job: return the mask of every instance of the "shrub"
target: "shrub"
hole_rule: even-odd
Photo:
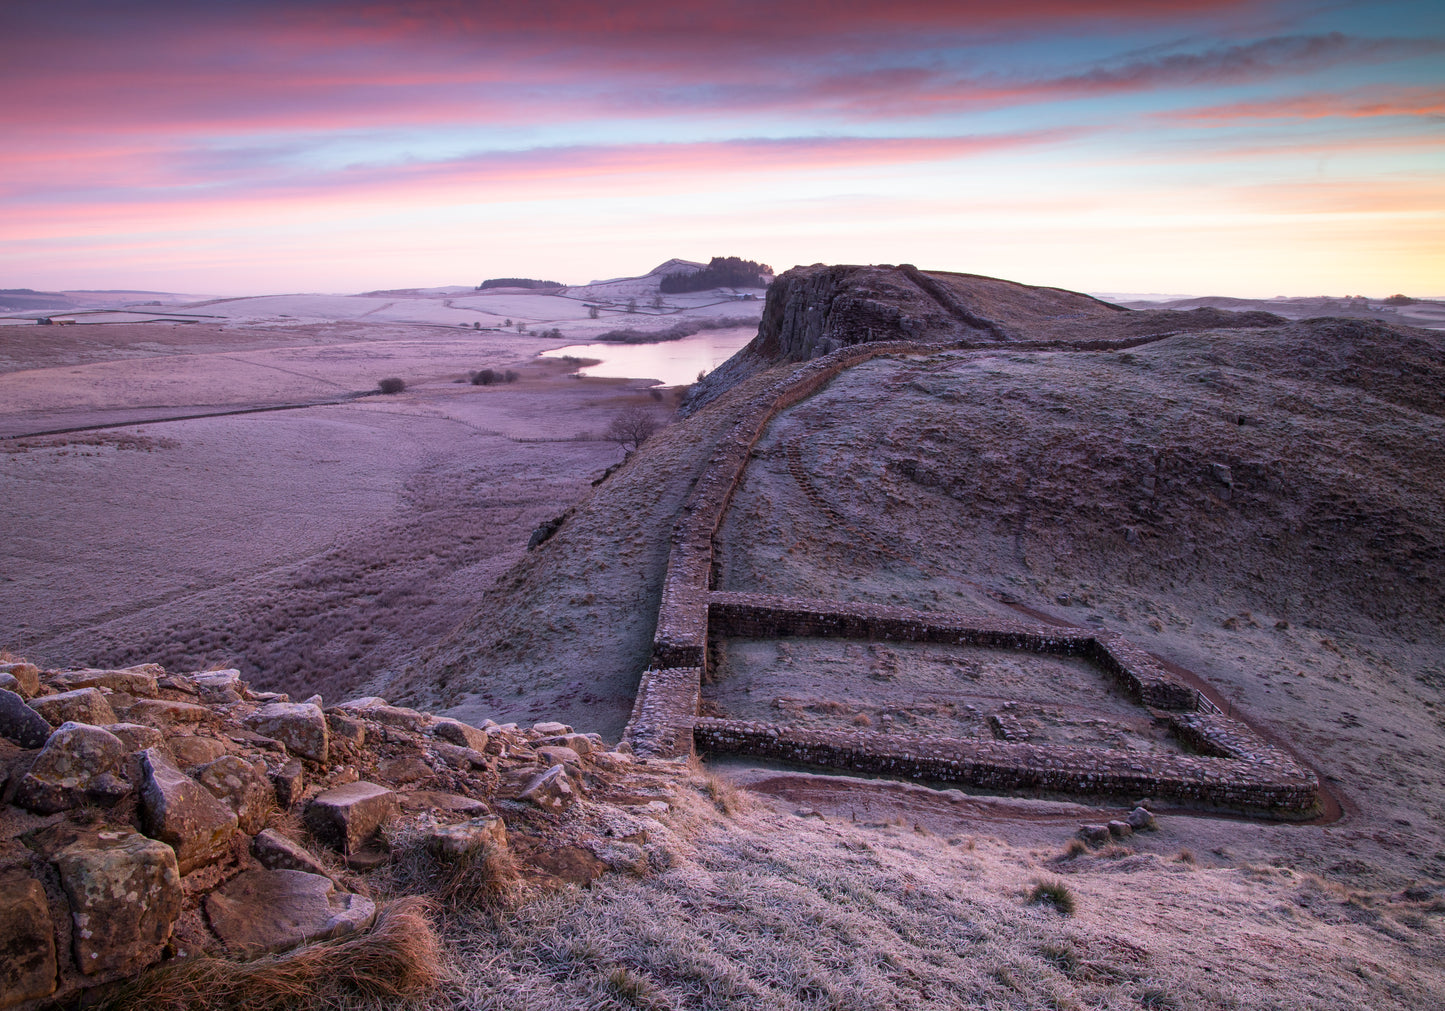
[[[1035,883],[1029,895],[1030,904],[1050,906],[1063,915],[1072,915],[1076,910],[1076,900],[1067,885],[1056,879],[1045,879]]]
[[[620,412],[613,420],[605,434],[605,438],[609,441],[615,442],[629,455],[634,451],[656,431],[660,424],[657,418],[649,411],[640,407],[633,407]]]
[[[497,374],[493,369],[487,368],[478,371],[474,373],[471,380],[473,385],[491,385],[497,381]]]
[[[519,378],[519,373],[511,369],[504,371],[503,378],[506,383],[515,383]]]
[[[402,379],[394,377],[381,379],[378,385],[378,392],[390,395],[397,394],[403,392],[405,388],[405,384]]]

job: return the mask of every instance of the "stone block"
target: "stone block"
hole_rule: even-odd
[[[113,734],[122,741],[128,754],[154,747],[165,747],[166,737],[159,729],[145,725],[129,723],[113,723],[101,728]]]
[[[101,690],[93,687],[87,687],[31,699],[28,704],[53,726],[57,727],[66,722],[73,722],[100,726],[120,722]]]
[[[434,735],[441,740],[457,746],[469,748],[479,752],[485,752],[489,743],[489,737],[486,731],[478,729],[458,720],[447,718],[439,718],[433,729]]]
[[[473,749],[450,744],[439,743],[432,746],[433,752],[451,767],[464,770],[471,769],[491,769],[495,763],[488,755]]]
[[[293,758],[287,760],[280,768],[270,774],[277,802],[283,809],[288,809],[300,799],[305,787],[304,770],[301,761]]]
[[[401,809],[405,813],[430,812],[460,813],[470,816],[476,816],[487,814],[489,810],[485,802],[466,796],[445,791],[427,790],[412,790],[397,793]]]
[[[321,793],[309,802],[304,816],[307,825],[316,836],[346,854],[355,852],[376,835],[382,825],[397,814],[398,804],[395,792],[375,783],[358,781]]]
[[[254,834],[264,827],[268,815],[275,805],[275,792],[264,764],[258,760],[249,761],[233,755],[225,755],[197,769],[194,778],[213,795],[226,804],[237,817],[239,830],[247,834]]]
[[[129,721],[142,723],[164,729],[195,724],[215,719],[216,715],[207,707],[200,705],[163,699],[139,699],[132,704],[127,711],[127,717]]]
[[[331,878],[299,870],[249,870],[207,896],[205,903],[209,922],[232,956],[249,958],[270,952],[283,951],[305,943],[335,938],[369,926],[375,916],[375,904],[365,897],[337,890]]]
[[[573,733],[573,729],[571,726],[557,722],[539,722],[532,727],[533,732],[544,737],[548,737]]]
[[[221,740],[207,736],[193,735],[171,736],[168,741],[169,750],[180,767],[185,768],[207,764],[229,753],[227,745]]]
[[[578,798],[578,794],[564,765],[558,764],[531,778],[518,795],[518,799],[529,802],[546,811],[558,813],[571,806]]]
[[[296,870],[330,877],[330,873],[317,857],[301,845],[271,829],[263,829],[252,840],[251,853],[265,868],[273,870]]]
[[[0,872],[0,1008],[7,1008],[24,1001],[47,996],[57,988],[58,966],[54,930],[44,889],[39,881],[20,871]]]
[[[53,729],[49,721],[35,709],[28,705],[19,693],[0,688],[0,735],[23,748],[39,748],[45,743]]]
[[[156,960],[181,910],[182,892],[175,850],[163,843],[129,831],[101,832],[96,838],[79,841],[58,852],[54,860],[70,905],[73,922],[72,936],[75,960],[82,972],[89,975],[114,971],[135,972]]]
[[[210,704],[228,704],[243,699],[247,684],[241,680],[239,671],[234,669],[223,670],[196,672],[187,676],[189,680],[202,700]]]
[[[304,703],[271,703],[261,707],[245,719],[246,725],[257,732],[282,742],[290,753],[324,764],[328,758],[329,736],[326,719],[318,705]]]
[[[9,675],[15,679],[19,686],[18,694],[27,697],[35,695],[39,690],[40,684],[39,669],[36,665],[25,662],[15,662],[11,663],[0,663],[0,671]]]
[[[363,721],[334,708],[325,714],[332,743],[343,741],[357,748],[364,746],[366,739],[366,727]]]
[[[461,824],[435,827],[428,830],[425,836],[425,846],[439,860],[450,862],[479,859],[488,853],[506,850],[507,838],[504,821],[498,816],[486,816],[472,819]]]
[[[145,665],[141,667],[114,670],[106,669],[85,669],[60,672],[48,678],[51,686],[59,691],[66,691],[88,687],[103,688],[137,697],[154,697],[157,693],[157,672],[160,668],[155,665]]]
[[[538,760],[547,765],[566,765],[581,766],[581,757],[573,748],[561,746],[544,746],[536,749]]]
[[[21,780],[15,795],[16,802],[30,811],[47,814],[69,809],[84,802],[86,790],[96,777],[113,772],[127,751],[119,738],[97,726],[67,722],[52,733],[26,775]]]
[[[141,755],[142,776],[140,810],[143,827],[147,834],[172,846],[175,850],[180,873],[184,875],[215,862],[225,855],[238,823],[237,816],[205,788],[182,772],[158,749],[149,749]]]

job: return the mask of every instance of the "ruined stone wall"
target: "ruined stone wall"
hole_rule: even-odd
[[[1183,803],[1298,816],[1311,814],[1317,803],[1318,782],[1315,775],[1261,741],[1269,762],[1190,755],[1142,755],[1130,752],[931,737],[907,737],[861,732],[804,730],[755,722],[699,718],[694,726],[697,745],[702,751],[751,755],[808,765],[838,768],[1001,790],[1030,790]]]

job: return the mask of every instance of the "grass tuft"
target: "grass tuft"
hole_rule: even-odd
[[[1064,882],[1056,879],[1045,879],[1035,883],[1029,894],[1029,904],[1050,906],[1063,915],[1073,915],[1077,907],[1076,900],[1072,892]]]
[[[102,1005],[103,1011],[219,1011],[243,1007],[253,1011],[287,1011],[314,1008],[349,998],[383,999],[389,1001],[420,998],[439,986],[446,978],[441,943],[430,923],[431,902],[414,896],[396,900],[381,909],[372,930],[337,941],[308,945],[284,954],[239,963],[215,957],[197,957],[154,971],[121,989]]]

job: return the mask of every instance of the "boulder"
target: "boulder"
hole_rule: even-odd
[[[19,685],[18,694],[27,697],[34,696],[39,690],[40,686],[39,669],[36,665],[25,662],[13,662],[11,663],[0,663],[0,671],[13,677]]]
[[[275,792],[264,764],[258,760],[249,761],[233,755],[225,755],[197,769],[194,778],[213,795],[226,804],[237,817],[239,830],[247,834],[254,834],[264,827],[268,815],[275,805]]]
[[[1137,831],[1151,831],[1157,828],[1155,817],[1148,809],[1141,806],[1134,808],[1125,819],[1128,825]]]
[[[143,827],[147,834],[174,847],[181,875],[213,863],[225,855],[238,824],[237,816],[205,788],[179,770],[161,750],[152,748],[141,754],[142,776],[140,810]]]
[[[270,774],[277,802],[283,809],[288,809],[300,799],[305,787],[304,769],[299,759],[291,758]]]
[[[154,697],[157,693],[157,672],[160,668],[154,665],[146,665],[141,667],[115,670],[99,669],[86,669],[61,672],[50,677],[49,682],[52,687],[61,692],[89,687],[101,688],[138,697]]]
[[[15,797],[16,802],[31,811],[47,814],[69,809],[86,801],[86,790],[95,778],[114,771],[127,751],[118,737],[99,727],[86,724],[67,722],[52,733],[26,775],[21,779]]]
[[[478,859],[490,851],[504,850],[508,846],[505,825],[499,816],[483,816],[455,825],[437,826],[428,830],[425,836],[425,847],[439,860],[451,862]]]
[[[544,810],[556,813],[566,809],[577,799],[577,791],[573,785],[564,765],[558,764],[531,778],[517,798],[529,802]]]
[[[135,972],[157,959],[181,910],[182,893],[176,855],[172,847],[130,831],[108,831],[65,847],[54,859],[71,908],[74,927],[72,938],[76,963],[86,975],[114,971]]]
[[[187,725],[191,725],[215,719],[216,714],[206,707],[201,705],[164,699],[141,699],[134,702],[127,710],[127,717],[129,721],[142,723],[164,729]]]
[[[532,728],[533,732],[544,737],[550,737],[573,733],[573,727],[557,722],[541,722],[536,724]]]
[[[1112,837],[1117,839],[1130,837],[1134,834],[1134,830],[1126,821],[1120,820],[1112,820],[1107,823],[1108,829]]]
[[[87,687],[31,699],[28,704],[53,726],[57,727],[66,722],[73,722],[100,726],[120,722],[101,690],[93,687]]]
[[[0,1009],[25,1001],[47,996],[56,990],[58,969],[54,932],[44,888],[39,881],[19,871],[0,873]]]
[[[207,918],[231,955],[246,958],[289,949],[304,943],[335,938],[369,926],[375,916],[375,905],[369,898],[337,890],[331,878],[298,870],[248,870],[205,898]]]
[[[1095,847],[1105,845],[1111,840],[1112,836],[1108,825],[1092,824],[1080,825],[1077,836],[1090,846]]]
[[[122,741],[128,753],[143,751],[149,748],[166,746],[166,736],[158,729],[145,725],[122,722],[105,725],[103,729],[113,734]]]
[[[44,744],[53,729],[49,721],[35,709],[28,705],[20,694],[10,690],[0,689],[0,735],[23,748],[39,748]]]
[[[330,877],[330,873],[317,857],[304,847],[268,827],[259,832],[252,841],[251,850],[252,854],[262,866],[272,870],[297,870]]]
[[[9,691],[18,695],[22,693],[22,688],[18,680],[7,672],[0,672],[0,690]]]
[[[489,737],[486,731],[478,729],[455,719],[440,718],[433,728],[434,735],[439,739],[454,745],[472,749],[479,752],[485,752],[489,742]]]
[[[247,726],[284,744],[290,753],[324,764],[328,756],[328,729],[325,717],[317,705],[305,703],[271,703],[261,707],[245,719]]]
[[[436,772],[419,758],[414,756],[400,756],[382,763],[379,769],[380,777],[395,784],[405,784],[435,778]]]
[[[308,802],[304,817],[306,824],[317,837],[348,855],[358,850],[378,833],[380,827],[397,814],[398,802],[394,792],[376,783],[357,781],[323,792]]]

